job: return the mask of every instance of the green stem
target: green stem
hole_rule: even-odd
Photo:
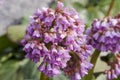
[[[115,0],[112,0],[110,4],[109,8],[107,12],[106,17],[110,17],[108,16],[110,15],[115,2]]]
[[[89,71],[87,77],[86,75],[85,80],[92,80],[93,75],[96,64],[98,58],[100,54],[100,51],[96,50],[95,50],[91,58],[91,61],[89,61],[93,64],[93,68]],[[110,17],[108,16],[110,15],[115,2],[115,0],[111,0],[111,2],[109,8],[107,12],[106,17]]]
[[[50,80],[45,74],[41,72],[40,79],[41,80]]]
[[[92,80],[93,75],[95,66],[98,58],[100,54],[100,51],[97,50],[96,49],[91,57],[91,60],[90,61],[93,65],[92,69],[88,72],[88,74],[85,78],[85,80]]]

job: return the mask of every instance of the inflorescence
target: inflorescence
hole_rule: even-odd
[[[28,58],[34,62],[36,63],[41,61],[41,63],[39,67],[38,66],[38,70],[42,72],[49,77],[57,76],[59,74],[63,71],[65,74],[66,75],[73,80],[78,80],[85,76],[92,67],[92,65],[91,63],[87,61],[88,57],[92,54],[92,48],[91,46],[86,44],[86,35],[83,34],[84,30],[84,26],[85,26],[84,22],[80,19],[77,13],[74,9],[70,10],[69,9],[64,7],[64,5],[60,2],[59,1],[55,10],[48,8],[46,8],[38,9],[31,18],[30,20],[30,24],[26,31],[26,34],[24,38],[21,42],[24,47],[23,51],[24,50],[27,53],[26,56]]]
[[[108,52],[109,51],[115,55],[114,59],[115,57],[115,59],[112,63],[111,65],[110,63],[111,69],[105,71],[105,73],[107,76],[107,80],[112,80],[116,78],[120,75],[120,53],[119,55],[120,49],[120,14],[118,14],[118,15],[112,18],[110,17],[105,18],[101,20],[99,19],[95,19],[92,24],[92,27],[87,29],[86,34],[87,32],[88,37],[87,35],[87,41],[88,39],[87,43],[96,49],[100,51]]]
[[[110,18],[105,18],[101,20],[97,19],[94,20],[92,24],[92,27],[90,28],[88,28],[87,32],[86,30],[88,37],[87,36],[88,41],[88,44],[92,45],[95,49],[97,49],[101,51],[108,52],[106,51],[111,51],[113,53],[118,53],[120,50],[120,19],[116,18],[112,18],[108,17]]]

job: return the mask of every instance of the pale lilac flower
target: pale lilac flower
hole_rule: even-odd
[[[104,52],[111,51],[109,52],[114,53],[115,57],[115,60],[110,64],[111,68],[110,69],[105,71],[105,73],[107,76],[107,80],[112,80],[116,78],[120,75],[120,54],[119,56],[120,48],[120,14],[115,17],[111,18],[112,17],[101,19],[103,20],[96,19],[93,21],[92,26],[91,28],[87,29],[86,34],[87,32],[87,40],[88,40],[87,42],[88,44],[93,46],[96,49],[100,51],[106,51]]]
[[[120,54],[116,54],[115,59],[115,60],[108,64],[112,67],[110,69],[105,71],[105,73],[107,76],[107,80],[112,80],[116,78],[120,75]]]
[[[120,24],[120,19],[116,18],[106,18],[102,20],[96,19],[94,20],[92,24],[92,27],[87,30],[87,36],[88,34],[87,40],[88,38],[88,44],[92,45],[93,47],[101,51],[111,51],[113,53],[118,53],[120,50],[120,27],[118,26],[120,26],[119,22]]]
[[[57,75],[61,73],[61,71],[65,72],[66,75],[73,80],[77,80],[80,79],[85,76],[92,67],[92,65],[91,63],[87,61],[88,57],[90,56],[92,52],[92,48],[91,46],[86,44],[86,35],[83,34],[84,30],[84,26],[85,26],[84,22],[80,19],[76,11],[72,9],[72,10],[67,9],[69,8],[64,8],[64,5],[60,2],[58,2],[55,12],[54,10],[48,8],[38,9],[30,19],[30,24],[26,31],[26,34],[24,38],[21,42],[23,44],[24,48],[23,50],[27,53],[26,56],[28,58],[35,62],[36,63],[41,61],[39,60],[42,60],[40,65],[38,68],[38,70],[43,72],[43,73],[49,77],[57,76]],[[72,65],[76,64],[75,65],[75,66]]]

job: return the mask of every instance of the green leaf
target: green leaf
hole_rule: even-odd
[[[96,65],[94,73],[95,71],[95,73],[104,72],[106,70],[110,68],[105,62],[100,59],[100,57],[99,57],[97,62]],[[104,54],[104,53],[103,52],[103,54]]]
[[[113,79],[116,80],[120,80],[120,74],[117,79]]]
[[[23,66],[22,70],[24,77],[24,79],[28,79],[29,80],[30,79],[35,80],[39,80],[40,76],[41,73],[37,71],[39,70],[37,69],[38,67],[36,64],[30,61],[29,60],[27,64]]]
[[[92,79],[92,80],[96,80],[93,74]],[[86,80],[86,76],[81,79],[82,80]]]
[[[101,0],[88,0],[88,6],[97,6]]]
[[[22,18],[21,23],[22,24],[28,24],[29,22],[29,17],[28,19],[29,15],[28,17],[29,13],[28,15]]]
[[[7,53],[3,54],[5,53],[1,54],[0,58],[0,62],[4,62],[7,61],[11,56],[12,58],[12,55],[14,54],[10,53],[5,54]]]
[[[8,48],[15,47],[18,45],[14,43],[7,37],[6,33],[5,35],[1,36],[0,39],[0,52],[4,51],[5,49],[8,50]]]
[[[19,43],[22,38],[24,37],[27,25],[25,24],[21,24],[23,25],[15,25],[8,28],[8,35],[10,39],[14,42]]]
[[[74,8],[78,11],[82,8],[86,7],[85,6],[79,2],[73,2],[72,4]]]
[[[58,76],[53,78],[52,80],[70,80],[66,77],[68,76],[65,76],[63,73],[59,75]]]
[[[104,56],[101,56],[101,60],[107,63],[108,63],[115,60],[115,55],[111,53],[108,54]]]
[[[103,18],[104,16],[103,12],[100,11],[98,7],[90,7],[87,9],[87,13],[86,17],[87,15],[86,20],[87,25],[91,25],[91,24],[95,17],[96,18]]]
[[[104,6],[109,6],[109,5],[111,1],[112,0],[100,0],[98,6],[100,6],[102,8],[106,7]]]
[[[32,67],[31,71],[32,69],[31,73],[32,71],[33,73],[34,68],[33,67],[28,65],[27,62],[28,64],[28,59],[23,59],[25,60],[18,61],[14,59],[10,60],[9,60],[3,63],[1,63],[0,68],[0,80],[23,80],[25,76],[28,76],[23,73],[28,71],[26,70],[30,71],[31,70],[25,69],[23,69],[27,66],[28,67]],[[27,73],[31,75],[33,74],[29,73]],[[34,78],[33,80],[35,80]]]
[[[17,61],[11,60],[12,61],[8,61],[3,64],[1,64],[0,69],[0,79],[3,80],[18,80],[16,76],[18,75],[16,73],[19,68],[19,64],[18,66],[19,63]]]
[[[96,80],[106,80],[106,78],[105,74],[102,74],[98,76]]]
[[[114,15],[118,15],[116,14],[120,13],[120,0],[115,0],[115,2],[112,13]]]

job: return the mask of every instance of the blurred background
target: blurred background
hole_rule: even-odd
[[[24,57],[25,53],[22,50],[23,47],[20,45],[20,41],[23,37],[25,33],[25,30],[29,23],[29,16],[31,16],[34,12],[36,9],[44,7],[50,7],[54,9],[56,5],[56,1],[54,0],[0,0],[0,80],[39,80],[40,72],[37,71],[37,66],[39,65],[35,64]],[[86,22],[86,26],[88,27],[92,26],[90,24],[94,18],[98,18],[102,19],[106,14],[108,10],[111,0],[63,0],[63,1],[65,5],[66,6],[70,8],[74,8],[78,11],[80,18],[81,18]],[[106,53],[102,53],[102,54],[98,60],[97,65],[95,69],[96,80],[106,80],[105,77],[106,76],[102,73],[104,70],[109,68],[106,63],[107,62],[109,61],[112,55],[107,55]],[[112,11],[111,16],[117,15],[120,11],[120,0],[115,0],[115,4]],[[62,74],[55,78],[52,78],[52,80],[69,80]],[[118,79],[115,80],[120,80],[120,78]]]

